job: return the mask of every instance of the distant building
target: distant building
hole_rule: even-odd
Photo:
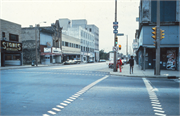
[[[179,39],[180,35],[179,24],[180,19],[179,18],[180,14],[179,9],[180,9],[180,5],[179,0],[174,0],[176,1],[161,1],[160,4],[160,29],[164,30],[165,36],[165,38],[161,40],[160,45],[160,69],[177,70],[179,70]],[[154,39],[150,36],[152,36],[152,27],[155,27],[157,18],[156,14],[157,6],[157,1],[148,0],[144,1],[145,0],[140,0],[139,13],[139,29],[138,34],[136,31],[136,35],[138,42],[138,48],[136,53],[137,57],[137,62],[141,69],[151,69],[155,68],[156,51],[155,48],[154,43]],[[145,63],[145,68],[144,66]]]
[[[0,66],[8,66],[19,65],[23,65],[23,61],[22,44],[21,29],[21,25],[16,23],[11,22],[1,19],[0,18],[0,23],[1,27],[0,32],[1,48],[0,54],[1,56],[1,61]]]
[[[91,59],[95,61],[98,61],[99,59],[99,29],[94,25],[87,25],[87,20],[84,19],[80,20],[74,20],[70,21],[69,19],[59,19],[60,24],[63,29],[62,33],[66,35],[74,37],[79,39],[81,42],[80,49],[81,47],[81,53],[80,58],[82,62],[87,61]],[[67,27],[69,28],[66,28]]]
[[[56,23],[48,27],[40,27],[38,24],[37,27],[33,27],[31,26],[26,28],[22,28],[22,32],[21,36],[23,37],[22,41],[23,45],[23,54],[24,64],[31,64],[32,60],[35,61],[36,61],[36,36],[37,38],[37,53],[38,65],[39,63],[44,64],[57,63],[61,63],[62,61],[61,57],[62,55],[62,47],[61,30],[63,30],[59,27],[59,23],[57,20]]]

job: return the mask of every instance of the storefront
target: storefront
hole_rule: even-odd
[[[23,62],[22,47],[22,43],[17,42],[5,41],[1,41],[1,66],[19,66],[23,64],[22,62]]]

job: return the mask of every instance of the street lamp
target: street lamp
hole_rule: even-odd
[[[37,33],[38,25],[40,25],[40,23],[46,23],[46,21],[42,21],[44,22],[41,22],[37,24],[35,24],[35,33],[36,45],[36,66],[38,66],[38,62],[37,53]]]

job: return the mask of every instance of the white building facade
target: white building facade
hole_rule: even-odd
[[[96,40],[95,39],[95,34],[91,31],[94,29],[90,29],[90,26],[88,30],[87,21],[85,20],[74,20],[70,21],[69,19],[59,19],[60,26],[63,27],[62,33],[66,35],[71,36],[80,40],[80,49],[81,47],[80,60],[83,62],[87,62],[89,60],[97,61],[96,59],[96,55],[95,51],[96,45],[95,47],[96,43],[95,45]],[[96,51],[100,52],[97,49],[96,50]],[[99,54],[98,57],[99,59]]]

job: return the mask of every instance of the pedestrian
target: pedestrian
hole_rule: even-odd
[[[132,55],[130,61],[129,59],[130,67],[130,75],[131,73],[131,68],[132,70],[132,75],[133,73],[134,61],[134,60]]]
[[[122,62],[120,58],[117,62],[117,65],[116,65],[118,69],[118,65],[121,73],[122,71],[121,70]]]

